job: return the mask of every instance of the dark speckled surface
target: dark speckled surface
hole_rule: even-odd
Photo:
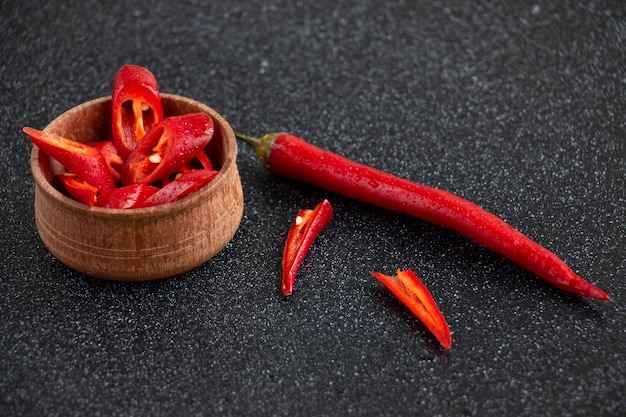
[[[0,184],[0,416],[346,415],[511,416],[617,416],[626,409],[626,93],[626,5],[620,1],[390,1],[120,2],[115,1],[49,2],[0,1],[0,168],[3,175]],[[575,271],[613,296],[611,302],[590,301],[559,291],[506,260],[445,229],[271,176],[256,160],[252,150],[240,146],[238,161],[246,203],[241,226],[231,243],[215,259],[183,275],[162,281],[133,285],[95,280],[70,270],[50,255],[38,237],[33,217],[33,182],[29,170],[30,143],[20,130],[25,125],[41,128],[67,108],[109,93],[113,75],[124,62],[145,65],[156,75],[162,91],[199,99],[223,114],[235,128],[253,135],[287,129],[317,145],[406,178],[457,193],[495,213],[561,256]],[[413,269],[430,288],[454,334],[452,349],[444,353],[420,323],[369,275],[370,270],[392,273],[397,267]],[[288,226],[299,208],[311,207],[324,198],[331,200],[337,214],[314,245],[299,273],[293,298],[284,299],[279,291],[280,257]]]

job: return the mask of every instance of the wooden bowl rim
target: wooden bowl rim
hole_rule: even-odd
[[[97,207],[92,207],[68,197],[54,187],[44,176],[39,163],[41,151],[36,145],[32,147],[30,162],[33,177],[40,190],[56,201],[67,209],[101,218],[110,218],[135,220],[139,218],[153,218],[175,214],[185,211],[199,204],[208,196],[220,190],[228,179],[227,173],[231,170],[236,168],[237,144],[234,132],[229,123],[218,113],[212,108],[205,104],[190,98],[174,94],[160,93],[161,97],[169,100],[182,101],[194,106],[198,106],[200,110],[210,115],[222,131],[221,138],[224,142],[225,152],[225,160],[216,177],[206,185],[180,200],[152,207],[128,209],[120,209]],[[70,114],[80,111],[87,107],[111,100],[111,95],[90,100],[67,110],[49,123],[44,129],[45,131],[57,123],[59,119],[66,117]]]

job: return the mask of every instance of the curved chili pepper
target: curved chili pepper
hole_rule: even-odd
[[[102,192],[115,188],[115,183],[103,155],[95,149],[90,146],[58,135],[24,126],[23,132],[27,134],[37,147],[64,166],[67,170],[77,175],[83,181],[97,188]]]
[[[450,349],[452,340],[448,325],[432,296],[427,288],[411,270],[402,271],[398,268],[395,276],[388,276],[378,272],[371,272],[371,275],[387,287],[427,328],[437,339],[445,349]]]
[[[162,179],[176,172],[183,166],[193,160],[199,152],[203,150],[212,137],[214,129],[213,119],[207,113],[193,113],[184,115],[168,117],[164,119],[147,132],[128,157],[123,166],[121,176],[122,184],[127,185],[138,183],[150,184]]]
[[[543,279],[564,290],[595,299],[609,300],[609,295],[577,275],[558,257],[496,216],[468,201],[445,191],[418,184],[352,161],[336,154],[323,150],[287,133],[271,133],[259,138],[253,138],[237,132],[236,136],[252,146],[263,163],[269,170],[277,175],[311,184],[353,199],[373,204],[380,207],[407,214],[457,231],[486,247],[499,253]]]
[[[220,172],[209,170],[190,170],[181,174],[166,185],[159,189],[153,194],[146,199],[136,205],[137,208],[144,207],[149,207],[175,201],[184,197],[197,190],[212,180]]]
[[[296,274],[307,253],[315,239],[322,229],[326,226],[333,216],[333,210],[328,200],[324,200],[316,206],[314,210],[308,209],[300,210],[290,228],[283,253],[282,268],[282,291],[284,295],[291,295]]]
[[[97,200],[99,191],[96,187],[82,181],[75,174],[69,173],[64,173],[56,176],[70,196],[81,202],[90,206],[94,206]]]
[[[123,65],[114,78],[112,90],[112,127],[113,139],[122,158],[126,158],[149,129],[163,119],[163,113],[158,84],[153,74],[145,68],[137,65]]]

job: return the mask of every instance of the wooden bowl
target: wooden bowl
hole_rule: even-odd
[[[87,206],[68,197],[55,186],[54,177],[63,167],[34,145],[31,155],[31,168],[35,183],[35,217],[39,234],[43,242],[53,255],[66,265],[82,273],[101,278],[119,281],[144,281],[169,277],[185,272],[206,262],[223,249],[235,234],[243,215],[243,193],[236,163],[237,145],[233,130],[226,120],[211,108],[189,98],[168,94],[161,94],[165,117],[204,111],[215,121],[215,133],[207,148],[218,174],[211,182],[199,190],[180,200],[158,206],[139,209],[112,209]],[[44,130],[85,143],[95,141],[111,139],[111,97],[104,97],[81,104],[69,110],[50,123]]]

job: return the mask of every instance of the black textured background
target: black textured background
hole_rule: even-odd
[[[626,4],[621,1],[280,1],[40,1],[0,1],[0,234],[0,416],[100,416],[239,415],[618,416],[626,410],[626,183]],[[495,213],[561,256],[575,271],[613,296],[611,302],[588,301],[553,288],[520,268],[451,231],[274,177],[263,169],[250,149],[240,146],[238,161],[245,197],[244,217],[235,238],[216,258],[186,274],[161,281],[134,285],[96,280],[70,270],[50,255],[38,237],[33,216],[33,182],[29,169],[30,142],[20,129],[25,125],[41,128],[62,112],[86,100],[109,94],[113,76],[123,63],[143,64],[155,74],[162,90],[201,100],[225,116],[235,128],[252,135],[284,129],[324,148],[406,178],[457,193]],[[368,274],[373,270],[391,274],[397,267],[413,269],[430,288],[453,332],[452,350],[444,352],[419,322]],[[299,273],[293,298],[284,299],[279,291],[281,250],[290,222],[300,208],[312,207],[324,198],[331,200],[337,214],[315,243]]]

